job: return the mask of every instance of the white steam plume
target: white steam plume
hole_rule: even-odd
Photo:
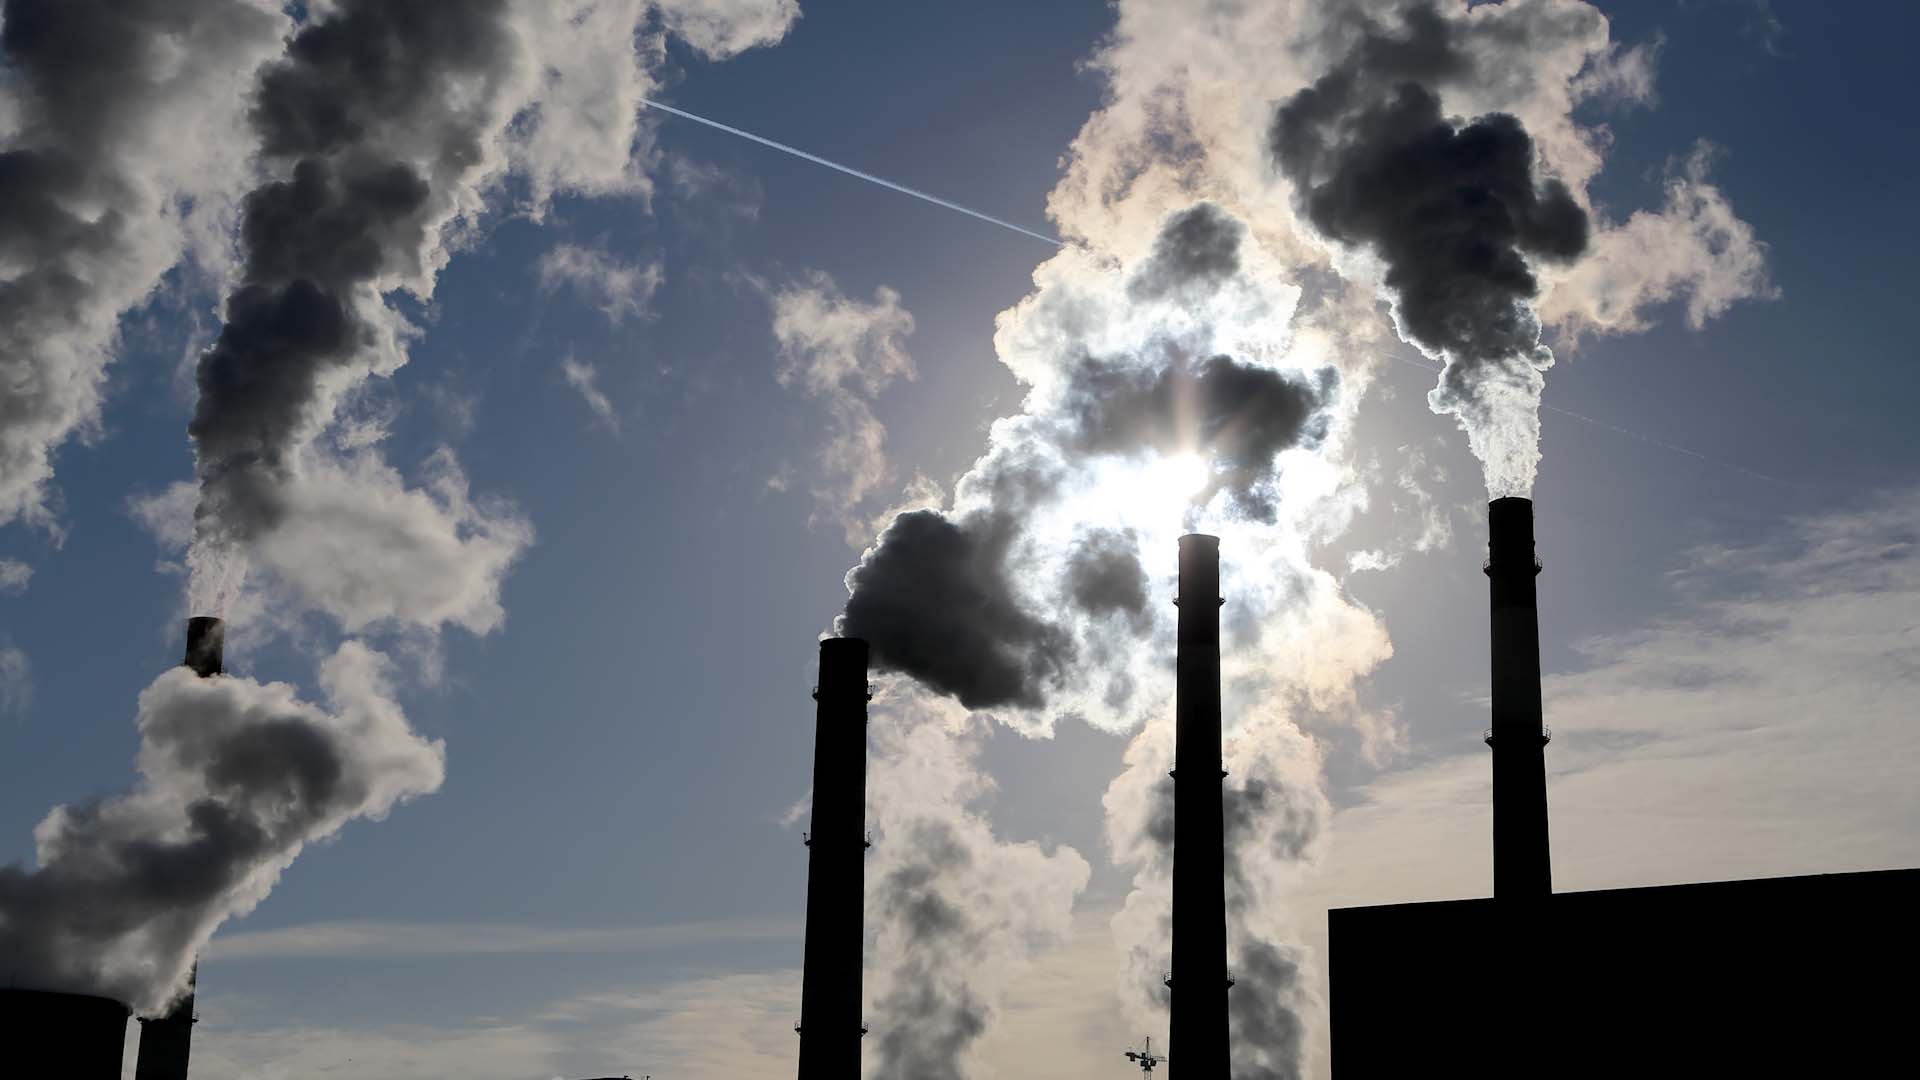
[[[866,919],[873,939],[874,970],[869,985],[868,1075],[878,1078],[914,1077],[918,1080],[958,1080],[974,1073],[974,1046],[993,1022],[1001,996],[1035,951],[1063,944],[1070,936],[1073,901],[1089,881],[1090,867],[1074,849],[999,840],[975,805],[992,790],[975,761],[979,733],[962,711],[943,706],[901,679],[886,680],[873,712],[868,797],[876,844],[867,869]]]

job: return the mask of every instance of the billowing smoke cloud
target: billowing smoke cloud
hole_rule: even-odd
[[[390,664],[382,654],[350,641],[320,667],[327,708],[304,702],[290,685],[226,676],[203,679],[181,666],[162,674],[140,695],[140,782],[132,790],[100,801],[55,808],[36,829],[37,868],[0,867],[0,961],[14,984],[111,996],[148,1015],[163,1011],[185,979],[195,956],[221,921],[253,909],[304,845],[329,836],[354,817],[381,817],[397,802],[438,789],[443,776],[443,748],[413,732],[392,696]]]
[[[1258,627],[1229,668],[1253,699],[1282,683],[1311,700],[1350,688],[1351,668],[1374,664],[1385,648],[1373,618],[1343,600],[1331,578],[1308,568],[1299,515],[1330,498],[1340,479],[1323,457],[1343,433],[1340,379],[1318,348],[1295,351],[1288,330],[1295,296],[1243,224],[1217,206],[1200,203],[1164,216],[1130,264],[1069,252],[1041,270],[1041,289],[1000,321],[1000,355],[1031,387],[1023,412],[996,423],[988,451],[959,482],[950,508],[900,513],[848,576],[849,602],[836,630],[870,640],[877,667],[903,673],[950,703],[917,692],[900,708],[928,711],[911,744],[917,757],[951,756],[948,710],[985,709],[1017,729],[1044,733],[1058,716],[1078,716],[1112,730],[1170,712],[1172,575],[1178,533],[1209,526],[1233,537],[1234,618]],[[1005,978],[982,933],[1003,915],[999,903],[971,898],[984,878],[1005,892],[1052,880],[1043,867],[1005,856],[1006,841],[954,844],[945,806],[957,798],[922,777],[913,804],[910,852],[879,845],[870,910],[880,927],[873,954],[884,1012],[906,1018],[879,1041],[883,1075],[968,1076],[968,1051],[988,1024]],[[1237,926],[1266,983],[1246,993],[1264,1008],[1235,1021],[1261,1046],[1289,1027],[1302,1032],[1313,991],[1301,960],[1269,924],[1273,890],[1252,870]],[[1311,767],[1278,795],[1269,745],[1248,736],[1248,810],[1234,842],[1261,850],[1289,806],[1319,798]],[[1165,965],[1165,929],[1126,926],[1121,934],[1155,984]],[[1151,1003],[1128,993],[1129,1019],[1152,1031]],[[1133,851],[1139,836],[1129,833],[1115,851]]]
[[[1075,850],[1000,841],[972,805],[992,789],[975,762],[976,742],[965,720],[895,680],[874,710],[868,817],[875,828],[875,846],[868,871],[867,920],[873,934],[874,973],[870,982],[868,1075],[880,1078],[959,1080],[973,1073],[972,1049],[994,1020],[999,997],[1033,952],[1064,941],[1070,932],[1073,899],[1087,884],[1091,868]]]
[[[696,46],[717,58],[778,39],[797,12],[786,2],[679,3],[495,0],[457,4],[344,0],[301,28],[262,78],[250,113],[266,180],[244,199],[239,283],[228,299],[222,336],[198,363],[200,397],[193,420],[200,495],[192,553],[192,606],[200,612],[225,612],[249,565],[350,628],[369,621],[435,627],[449,623],[482,633],[498,625],[500,581],[532,536],[525,522],[505,504],[469,497],[450,450],[431,457],[413,485],[379,456],[383,424],[341,425],[342,412],[373,377],[395,374],[417,329],[385,298],[397,290],[427,300],[454,244],[474,234],[510,169],[528,178],[535,215],[559,192],[646,194],[647,145],[638,126],[640,100],[657,87],[658,25],[690,27]],[[345,597],[325,584],[341,555],[378,549],[390,588]],[[362,511],[341,515],[334,493],[360,488]],[[425,598],[407,582],[437,580],[453,591]],[[366,601],[382,594],[402,598],[384,606]],[[318,566],[302,561],[323,554],[337,556]]]
[[[1033,293],[999,318],[995,352],[1028,393],[1018,413],[995,422],[986,453],[960,481],[937,519],[978,538],[1004,514],[1016,523],[993,579],[1008,608],[1064,634],[1063,666],[1026,667],[1032,650],[1009,645],[1007,671],[1028,673],[1030,706],[995,707],[996,720],[1037,735],[1065,715],[1117,732],[1141,727],[1106,798],[1109,846],[1136,883],[1113,927],[1126,956],[1119,989],[1130,1028],[1164,1031],[1167,879],[1156,870],[1168,832],[1154,795],[1171,763],[1171,577],[1176,532],[1191,528],[1222,533],[1228,785],[1248,796],[1231,836],[1233,1021],[1244,1076],[1301,1076],[1321,1025],[1317,978],[1286,905],[1325,842],[1320,754],[1366,755],[1397,740],[1393,719],[1360,706],[1355,684],[1392,652],[1383,625],[1311,559],[1320,544],[1339,536],[1386,472],[1356,462],[1350,427],[1384,352],[1377,302],[1385,260],[1368,247],[1333,239],[1276,184],[1271,141],[1275,102],[1288,102],[1375,45],[1370,70],[1402,70],[1440,102],[1440,117],[1510,117],[1474,137],[1512,154],[1520,131],[1532,142],[1519,171],[1494,174],[1519,209],[1511,250],[1534,286],[1494,276],[1564,332],[1634,329],[1649,304],[1679,299],[1706,318],[1764,289],[1763,251],[1699,169],[1673,178],[1665,204],[1617,226],[1595,212],[1585,190],[1602,167],[1607,133],[1573,116],[1581,104],[1650,104],[1657,48],[1613,42],[1606,17],[1584,0],[1477,3],[1436,0],[1420,9],[1444,22],[1453,53],[1418,54],[1398,0],[1216,4],[1199,20],[1189,0],[1117,0],[1117,24],[1089,65],[1104,79],[1105,100],[1074,140],[1047,209],[1069,245],[1035,271]],[[1235,489],[1224,455],[1155,433],[1199,431],[1198,410],[1120,426],[1134,442],[1081,441],[1111,405],[1162,400],[1195,403],[1197,379],[1215,356],[1314,391],[1320,403],[1266,472]],[[1392,118],[1394,82],[1354,97],[1352,119]],[[1128,545],[1146,577],[1143,624],[1131,623],[1131,581],[1122,550]],[[1571,249],[1569,199],[1588,221],[1587,260],[1557,260]],[[1526,396],[1538,330],[1515,323],[1509,338],[1528,359],[1519,392]],[[1417,534],[1427,527],[1423,502],[1386,503]],[[1188,453],[1205,459],[1201,484],[1177,460]],[[1321,394],[1320,369],[1338,370],[1338,394]],[[1322,166],[1346,165],[1337,139]],[[1372,223],[1333,216],[1357,234]],[[865,561],[887,552],[884,535]],[[1468,123],[1448,120],[1455,141]]]
[[[270,0],[6,0],[0,25],[7,77],[0,89],[0,349],[0,525],[19,519],[58,531],[57,502],[50,501],[54,450],[76,434],[87,435],[97,424],[120,315],[144,301],[189,246],[207,264],[219,263],[221,232],[242,179],[247,146],[236,122],[244,88],[257,66],[278,49],[285,19]]]
[[[1073,645],[1061,630],[1028,613],[1013,594],[1006,563],[1016,524],[1008,515],[991,515],[954,521],[935,511],[918,509],[898,516],[861,564],[848,573],[849,603],[837,626],[841,635],[865,638],[875,650],[881,669],[903,672],[975,709],[1003,705],[1040,706],[1045,684],[1059,679]]]
[[[1222,488],[1250,518],[1271,522],[1276,512],[1270,482],[1279,453],[1295,447],[1314,448],[1326,435],[1328,420],[1325,410],[1338,384],[1337,372],[1325,367],[1312,376],[1244,365],[1223,354],[1192,362],[1177,360],[1158,371],[1088,359],[1073,374],[1074,448],[1092,453],[1133,454],[1150,451],[1177,456],[1193,446],[1208,459],[1210,480],[1195,497],[1200,502]]]
[[[1134,623],[1147,617],[1149,580],[1137,553],[1138,537],[1129,530],[1088,529],[1076,542],[1068,557],[1065,569],[1067,592],[1075,606],[1092,616],[1121,616]]]
[[[440,259],[440,234],[488,166],[487,141],[509,116],[505,98],[522,62],[506,0],[481,0],[468,4],[349,2],[301,30],[263,78],[251,113],[271,179],[243,200],[241,282],[227,302],[225,326],[198,366],[199,399],[190,428],[197,450],[201,500],[197,513],[195,607],[224,613],[223,598],[209,594],[207,570],[244,552],[306,510],[299,455],[329,423],[342,393],[371,374],[392,371],[404,362],[403,327],[383,302],[382,292],[408,283],[424,295]]]
[[[1270,150],[1293,185],[1301,212],[1327,239],[1369,251],[1384,263],[1383,279],[1401,335],[1444,364],[1440,385],[1428,398],[1434,411],[1458,418],[1496,496],[1529,494],[1538,461],[1538,404],[1553,353],[1540,343],[1541,322],[1532,305],[1541,288],[1528,260],[1571,261],[1588,249],[1588,215],[1561,180],[1536,177],[1536,147],[1516,117],[1495,112],[1462,125],[1442,114],[1439,96],[1422,83],[1450,77],[1473,62],[1454,42],[1450,24],[1430,5],[1407,8],[1403,36],[1369,28],[1340,64],[1279,107],[1273,122]]]
[[[136,503],[136,514],[165,539],[188,540],[194,611],[221,615],[237,594],[248,602],[240,614],[282,624],[319,610],[348,632],[394,633],[432,678],[432,643],[447,624],[483,634],[501,623],[500,581],[532,536],[513,507],[471,494],[457,459],[443,447],[406,477],[380,455],[385,420],[353,412],[370,378],[397,372],[416,329],[386,298],[399,289],[425,301],[454,244],[472,235],[511,162],[532,176],[536,211],[557,191],[641,192],[627,171],[645,160],[632,91],[650,91],[659,54],[635,39],[656,15],[714,57],[779,38],[796,13],[789,0],[685,0],[667,7],[596,0],[344,0],[315,6],[245,103],[259,183],[240,203],[239,257],[220,337],[200,359],[194,420],[198,481]],[[304,844],[440,785],[442,750],[407,727],[384,655],[349,640],[319,670],[328,708],[302,703],[290,686],[168,672],[141,697],[141,783],[122,796],[54,811],[38,829],[38,867],[0,869],[0,968],[20,983],[109,994],[155,1012],[179,991],[194,955],[222,920],[255,906]],[[134,147],[165,142],[184,160],[203,149],[162,121],[173,68],[195,68],[186,44],[232,40],[213,72],[246,60],[250,27],[277,44],[282,21],[241,3],[141,3],[9,4],[3,33],[11,56],[33,55],[50,87],[45,125],[98,141],[50,151],[69,196],[36,209],[70,214],[58,244],[85,257],[57,273],[86,280],[86,266],[113,266],[119,218],[158,205],[131,180],[106,174],[131,159],[105,136],[120,133]],[[72,292],[42,298],[81,307],[100,350],[111,336],[111,304]],[[613,44],[579,67],[581,26]],[[3,161],[33,174],[38,157],[16,154]],[[249,562],[265,585],[239,591]],[[239,97],[212,116],[240,115]]]
[[[993,447],[961,481],[954,511],[916,510],[897,516],[846,579],[851,596],[836,630],[869,640],[878,667],[903,672],[975,709],[1008,706],[1041,713],[1058,692],[1092,685],[1127,686],[1087,670],[1084,657],[1120,657],[1097,644],[1098,628],[1057,611],[1052,598],[1070,596],[1084,616],[1100,616],[1116,603],[1112,589],[1137,584],[1135,594],[1119,597],[1141,633],[1150,626],[1137,547],[1148,535],[1166,538],[1195,512],[1215,503],[1234,519],[1274,522],[1284,453],[1315,448],[1327,437],[1339,377],[1331,367],[1306,374],[1214,351],[1208,328],[1188,321],[1195,310],[1244,305],[1258,288],[1240,264],[1245,227],[1215,206],[1203,203],[1168,216],[1149,255],[1129,273],[1105,271],[1099,289],[1070,308],[1079,317],[1095,305],[1110,305],[1125,331],[1105,340],[1087,337],[1044,311],[1024,328],[1045,331],[1047,382],[1036,385],[1026,413],[996,426]],[[1098,536],[1075,539],[1089,501],[1133,499],[1107,471],[1144,471],[1150,489],[1133,509],[1154,518],[1150,532],[1114,528],[1129,511],[1119,506],[1093,506]],[[1196,461],[1199,481],[1180,491],[1163,463]]]

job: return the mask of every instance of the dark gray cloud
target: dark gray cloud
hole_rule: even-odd
[[[1022,608],[1008,579],[1007,558],[1017,530],[1007,515],[985,513],[952,520],[935,510],[920,510],[898,515],[846,580],[851,597],[837,623],[837,633],[867,639],[877,668],[902,672],[972,708],[1042,704],[1048,687],[1058,682],[1071,658],[1072,643],[1063,630]]]
[[[1244,225],[1213,203],[1201,203],[1171,215],[1161,229],[1149,259],[1136,270],[1126,289],[1133,300],[1163,299],[1216,290],[1240,271],[1239,247],[1246,231]]]
[[[485,167],[484,141],[500,121],[497,97],[519,58],[505,0],[445,4],[426,0],[350,0],[294,35],[285,56],[264,71],[251,113],[261,152],[278,175],[248,194],[242,206],[242,280],[230,298],[221,336],[198,364],[199,401],[189,430],[196,443],[202,491],[198,520],[201,537],[225,544],[248,541],[277,524],[288,456],[327,418],[329,372],[368,365],[383,333],[375,290],[384,282],[418,276],[457,189]]]
[[[1192,364],[1177,358],[1158,368],[1089,357],[1070,373],[1069,444],[1084,453],[1128,455],[1149,451],[1165,454],[1198,452],[1209,462],[1213,480],[1195,499],[1201,503],[1222,488],[1251,517],[1270,522],[1277,510],[1269,484],[1276,474],[1276,455],[1295,446],[1316,447],[1327,433],[1329,407],[1337,388],[1337,373],[1330,367],[1310,376],[1243,364],[1226,355],[1212,355]]]
[[[1067,559],[1065,578],[1068,596],[1080,610],[1097,617],[1120,615],[1135,623],[1143,621],[1148,614],[1148,577],[1138,558],[1138,536],[1130,529],[1089,529],[1079,535]]]

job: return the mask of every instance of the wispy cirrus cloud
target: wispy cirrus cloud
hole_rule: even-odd
[[[625,258],[604,247],[562,243],[549,250],[535,265],[541,289],[551,292],[565,289],[573,292],[597,309],[611,325],[619,326],[628,319],[644,319],[650,317],[652,299],[665,280],[664,263],[657,258],[646,260]]]
[[[222,961],[379,956],[439,956],[638,951],[747,942],[778,941],[798,938],[803,928],[796,916],[771,916],[766,918],[618,927],[554,927],[498,923],[429,923],[369,920],[333,921],[221,935],[213,941],[208,954]]]

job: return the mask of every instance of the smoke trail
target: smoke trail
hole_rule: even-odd
[[[1532,303],[1541,290],[1529,259],[1568,263],[1589,245],[1588,215],[1562,180],[1535,178],[1535,145],[1516,117],[1495,112],[1460,126],[1441,112],[1439,95],[1426,84],[1470,70],[1472,62],[1437,9],[1425,4],[1406,7],[1401,36],[1369,26],[1342,62],[1277,108],[1269,141],[1274,160],[1293,182],[1300,211],[1328,240],[1368,249],[1386,264],[1383,280],[1400,334],[1446,366],[1429,399],[1434,412],[1456,416],[1483,466],[1491,496],[1529,495],[1539,458],[1538,404],[1553,353],[1540,343],[1541,323]]]
[[[622,92],[653,80],[632,33],[655,15],[716,57],[775,37],[792,21],[791,0],[713,5],[678,0],[661,9],[642,0],[471,0],[340,0],[316,8],[261,77],[248,105],[262,182],[241,202],[239,265],[220,337],[200,360],[193,434],[199,487],[185,492],[193,509],[192,602],[199,613],[222,611],[248,558],[266,571],[282,619],[320,610],[351,634],[369,626],[417,645],[449,623],[482,633],[501,622],[500,578],[531,541],[531,530],[510,506],[472,497],[451,450],[434,452],[411,487],[367,438],[338,431],[340,403],[366,380],[398,370],[415,329],[384,298],[395,289],[429,297],[453,232],[483,212],[487,185],[515,161],[551,191],[619,184],[635,158],[636,105],[611,127],[576,124],[580,116],[619,116]],[[326,707],[303,702],[290,686],[225,676],[203,680],[179,670],[160,676],[140,697],[140,781],[128,793],[53,810],[36,831],[38,867],[0,867],[0,970],[24,984],[108,994],[155,1013],[181,989],[192,957],[222,921],[257,904],[304,845],[440,786],[443,749],[412,731],[394,696],[395,665],[358,640],[347,640],[319,668]],[[167,13],[218,7],[137,2],[98,7],[144,15],[152,25],[106,21],[101,55],[75,57],[83,88],[149,77],[147,51],[169,52],[163,40],[129,43],[113,36],[147,30],[164,39]],[[179,489],[142,504],[142,513],[170,535]],[[7,8],[8,41],[60,20],[20,17]],[[614,52],[578,47],[581,33],[616,42]],[[85,34],[69,34],[62,47],[84,47]]]
[[[999,997],[1033,952],[1067,940],[1074,899],[1087,884],[1091,868],[1075,850],[1000,841],[972,805],[992,789],[976,763],[977,739],[964,720],[896,680],[886,682],[872,721],[873,764],[869,776],[870,818],[877,832],[865,907],[873,933],[874,978],[870,985],[870,1075],[883,1079],[959,1080],[973,1073],[972,1048],[994,1021]]]
[[[443,775],[443,747],[414,733],[392,697],[390,664],[382,654],[350,641],[323,664],[319,677],[330,707],[302,702],[291,686],[228,676],[201,678],[183,666],[162,674],[139,696],[140,783],[129,792],[99,801],[55,808],[35,831],[38,868],[0,867],[0,970],[16,985],[107,995],[146,1015],[162,1013],[183,986],[196,954],[220,922],[253,909],[306,844],[325,838],[356,817],[381,818],[395,803],[438,789]]]
[[[293,514],[298,451],[329,421],[339,394],[355,381],[404,362],[402,333],[380,295],[397,284],[427,280],[441,228],[462,209],[456,199],[486,166],[485,141],[507,119],[502,99],[521,61],[504,0],[456,4],[362,2],[343,3],[323,20],[308,25],[289,43],[288,56],[265,73],[251,113],[264,158],[274,176],[243,201],[241,283],[228,299],[223,331],[198,364],[199,399],[190,428],[197,452],[200,493],[193,564],[196,611],[223,611],[227,598],[210,589],[213,566],[225,566]]]
[[[244,175],[245,136],[236,134],[236,104],[254,69],[278,48],[285,20],[269,0],[6,0],[0,37],[7,75],[0,90],[0,333],[0,524],[22,519],[58,533],[57,502],[50,502],[54,451],[71,436],[95,428],[120,314],[144,301],[187,247],[214,263],[219,253],[195,242],[217,230]]]
[[[932,204],[948,209],[1055,246],[1062,246],[1064,241],[1025,228],[959,204],[941,198],[832,161],[782,143],[670,106],[646,99],[644,105],[754,142]]]

